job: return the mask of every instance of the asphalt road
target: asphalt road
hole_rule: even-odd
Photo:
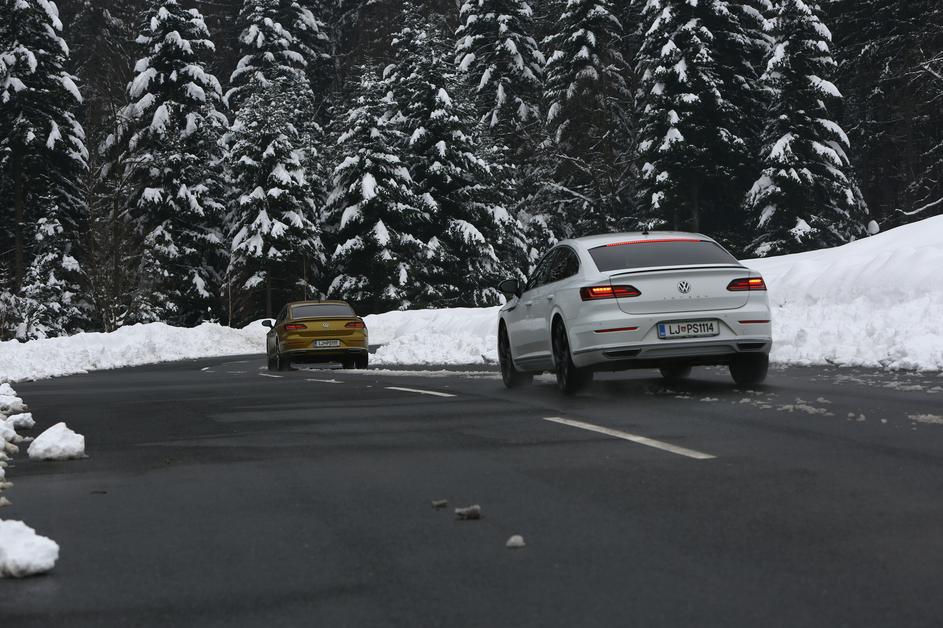
[[[427,374],[298,370],[270,378],[259,357],[199,361],[98,373],[17,385],[43,427],[62,419],[87,437],[89,459],[60,463],[21,461],[8,474],[16,484],[2,517],[23,520],[62,545],[60,562],[49,576],[0,583],[0,626],[403,626],[588,626],[938,627],[943,619],[943,425],[931,415],[943,415],[943,376],[832,368],[776,368],[763,388],[736,388],[722,369],[696,369],[690,382],[668,387],[648,371],[603,377],[576,398],[562,398],[547,377],[520,391],[506,392],[494,372]],[[451,509],[480,503],[483,519],[458,522]],[[524,549],[504,547],[512,534],[524,535]],[[434,510],[432,500],[448,500],[448,509]],[[589,424],[578,427],[547,417]]]

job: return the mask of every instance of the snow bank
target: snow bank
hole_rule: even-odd
[[[808,364],[832,363],[844,365],[936,370],[943,370],[943,332],[938,322],[943,314],[943,216],[937,216],[839,247],[792,255],[744,261],[745,265],[762,273],[768,286],[773,312],[774,336],[773,361],[783,363]]]
[[[12,341],[0,342],[0,380],[20,381],[67,375],[92,371],[196,358],[258,353],[264,351],[264,335],[267,330],[257,321],[242,329],[236,330],[215,324],[204,324],[195,328],[177,328],[162,323],[142,324],[125,327],[111,333],[82,333],[73,336],[32,341],[27,343]]]
[[[85,457],[85,438],[68,428],[65,423],[61,422],[41,433],[30,445],[27,452],[30,459],[47,460],[60,460],[80,458]]]
[[[59,555],[59,547],[57,543],[45,537],[38,535],[32,528],[19,521],[8,521],[0,520],[0,577],[23,577],[48,572],[54,567]]]
[[[440,364],[447,365],[492,362],[497,360],[497,337],[498,307],[488,308],[458,308],[435,310],[398,311],[365,317],[371,344],[382,345],[371,358],[371,364],[378,365],[412,364]]]

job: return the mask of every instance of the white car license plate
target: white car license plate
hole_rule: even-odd
[[[315,348],[322,348],[339,347],[341,343],[339,340],[333,339],[335,340],[316,340],[314,344]]]
[[[685,338],[708,337],[720,335],[719,322],[715,320],[709,320],[707,321],[683,321],[663,323],[658,323],[658,336],[662,339]]]

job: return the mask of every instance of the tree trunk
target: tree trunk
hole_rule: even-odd
[[[267,275],[265,280],[266,302],[266,318],[273,318],[272,297],[272,293],[271,278]]]
[[[699,204],[700,182],[691,185],[690,210],[690,214],[687,227],[687,230],[693,232],[700,232],[700,211]]]
[[[13,291],[15,295],[20,293],[25,274],[25,238],[23,233],[25,216],[25,184],[23,171],[20,163],[16,160],[13,164],[13,170],[15,178],[14,189],[14,225],[15,245],[14,274]]]

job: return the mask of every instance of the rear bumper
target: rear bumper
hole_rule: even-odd
[[[729,361],[731,356],[742,353],[769,353],[772,345],[771,313],[765,299],[750,302],[746,307],[733,310],[686,312],[678,314],[661,314],[631,317],[621,313],[613,315],[613,310],[570,326],[571,348],[574,363],[578,366],[603,369],[648,368],[683,362],[691,364],[722,364]],[[657,327],[659,323],[680,320],[716,320],[719,324],[719,334],[711,337],[679,339],[659,339]]]
[[[696,340],[687,342],[673,341],[657,344],[627,345],[583,350],[573,354],[574,363],[578,366],[589,367],[595,370],[621,370],[637,368],[659,368],[676,364],[697,365],[715,365],[728,363],[733,356],[750,353],[757,354],[769,354],[772,344],[771,337],[753,336],[740,336],[733,338]]]
[[[359,357],[368,356],[368,348],[356,347],[324,348],[310,348],[287,350],[282,352],[283,357],[295,362],[310,363],[334,362]]]

